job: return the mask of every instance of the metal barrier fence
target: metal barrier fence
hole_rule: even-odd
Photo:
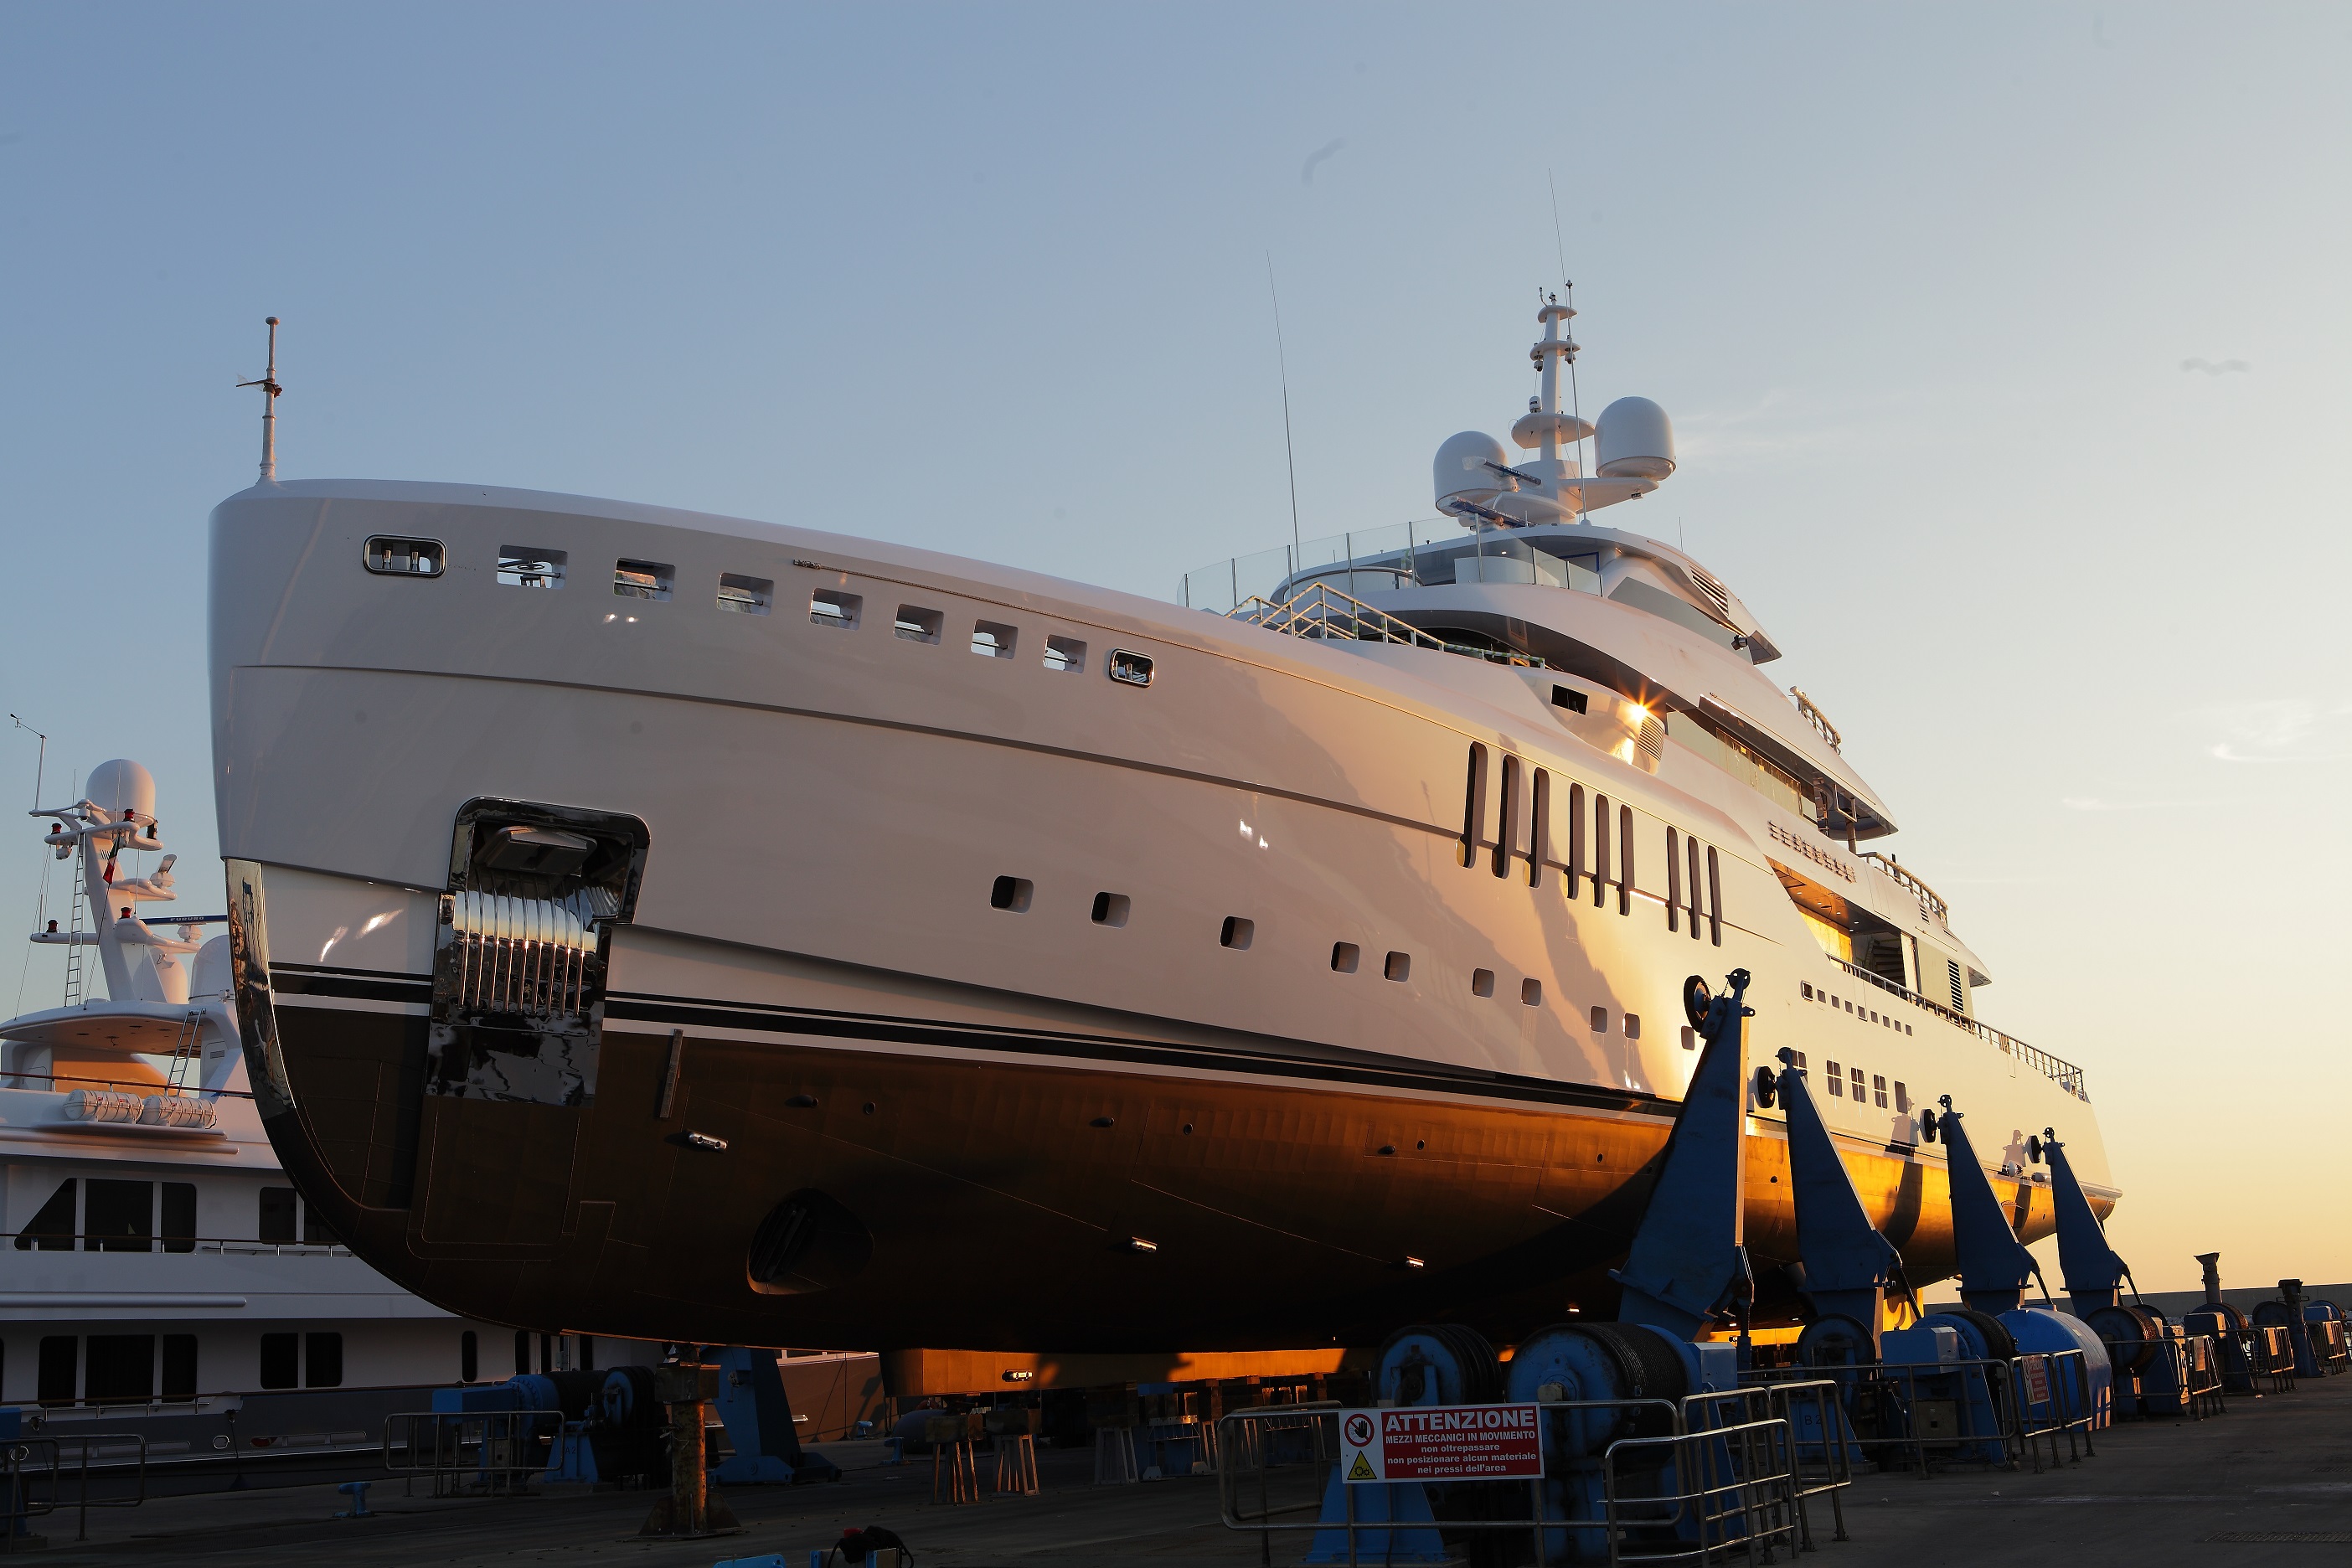
[[[1644,1411],[1667,1431],[1611,1440],[1600,1454],[1602,1514],[1598,1520],[1547,1517],[1544,1480],[1473,1483],[1489,1499],[1523,1483],[1528,1489],[1528,1513],[1508,1518],[1447,1515],[1431,1521],[1358,1517],[1357,1488],[1340,1484],[1341,1519],[1329,1521],[1319,1517],[1337,1459],[1339,1406],[1276,1406],[1230,1413],[1221,1419],[1218,1447],[1221,1521],[1229,1529],[1259,1532],[1262,1562],[1271,1564],[1274,1532],[1335,1532],[1343,1538],[1350,1568],[1357,1564],[1359,1536],[1407,1531],[1525,1532],[1532,1540],[1537,1568],[1547,1568],[1556,1536],[1601,1534],[1610,1564],[1724,1561],[1742,1552],[1748,1562],[1769,1562],[1774,1542],[1810,1546],[1803,1499],[1848,1481],[1816,1476],[1809,1490],[1800,1477],[1792,1424],[1784,1413],[1751,1418],[1756,1401],[1784,1411],[1830,1385],[1811,1380],[1783,1391],[1763,1388],[1672,1401],[1661,1398],[1545,1403],[1546,1415],[1603,1411],[1619,1419]],[[1256,1509],[1245,1507],[1254,1484]]]
[[[64,1437],[21,1437],[0,1444],[0,1552],[14,1553],[30,1519],[52,1514],[60,1507],[69,1463],[79,1486],[73,1504],[77,1516],[77,1541],[86,1541],[89,1510],[138,1507],[146,1500],[147,1439],[140,1434],[88,1433]],[[132,1458],[135,1489],[130,1497],[90,1497],[90,1463],[100,1445],[111,1446],[97,1456],[106,1459]],[[117,1471],[102,1473],[102,1479],[120,1476]]]
[[[2116,1415],[2149,1417],[2158,1413],[2148,1407],[2153,1400],[2165,1399],[2168,1386],[2180,1394],[2180,1408],[2194,1421],[2227,1413],[2220,1352],[2212,1336],[2192,1335],[2131,1342],[2105,1341],[2113,1368]],[[2137,1367],[2127,1367],[2126,1357],[2145,1353],[2148,1359]],[[2127,1397],[2137,1408],[2126,1411]]]
[[[1827,1496],[1832,1508],[1833,1541],[1848,1541],[1840,1493],[1853,1485],[1852,1451],[1844,1440],[1847,1426],[1843,1414],[1843,1391],[1836,1380],[1815,1375],[1753,1381],[1727,1393],[1685,1396],[1685,1427],[1705,1424],[1689,1419],[1692,1407],[1703,1406],[1716,1424],[1773,1418],[1788,1422],[1792,1439],[1790,1464],[1802,1548],[1814,1549],[1810,1515],[1811,1499]]]
[[[1987,1359],[1922,1364],[1881,1363],[1853,1368],[1851,1404],[1854,1443],[1882,1468],[1910,1468],[1925,1477],[1934,1465],[1976,1462],[2010,1469],[2030,1460],[2036,1474],[2043,1468],[2041,1449],[2046,1440],[2052,1467],[2095,1454],[2090,1435],[2103,1412],[2093,1402],[2093,1385],[2083,1351],[2024,1353],[2011,1360]],[[1759,1369],[1745,1375],[1759,1386],[1783,1382],[1800,1384],[1820,1379],[1819,1368]],[[2065,1439],[2067,1456],[2060,1458],[2060,1437]]]
[[[497,1494],[520,1492],[548,1468],[554,1443],[563,1435],[564,1415],[552,1409],[467,1413],[434,1412],[394,1413],[386,1416],[383,1442],[383,1461],[387,1471],[404,1478],[429,1477],[435,1498],[461,1495],[469,1491]]]
[[[1801,1537],[1790,1429],[1786,1420],[1777,1418],[1689,1430],[1666,1436],[1622,1438],[1610,1445],[1602,1458],[1610,1563],[1716,1563],[1740,1550],[1748,1562],[1770,1562],[1772,1542],[1785,1540],[1792,1555],[1800,1549]],[[1619,1483],[1630,1474],[1675,1478],[1674,1490],[1626,1492]],[[1626,1458],[1660,1450],[1660,1463],[1633,1467]],[[1696,1539],[1683,1536],[1686,1526]]]

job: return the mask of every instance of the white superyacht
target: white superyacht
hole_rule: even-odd
[[[2081,1070],[1977,1020],[1986,970],[1927,883],[1876,848],[1895,823],[1819,710],[1765,674],[1779,647],[1730,588],[1678,548],[1589,519],[1664,483],[1676,461],[1664,413],[1626,397],[1590,424],[1560,405],[1569,307],[1545,303],[1518,460],[1483,433],[1446,440],[1433,469],[1444,524],[1353,536],[1250,583],[1240,563],[1188,579],[1189,607],[810,527],[512,489],[383,480],[263,480],[213,513],[210,626],[216,784],[239,1015],[262,1124],[339,1237],[395,1280],[454,1311],[646,1339],[1072,1353],[1372,1344],[1402,1322],[1454,1316],[1507,1342],[1570,1310],[1602,1310],[1693,1063],[1685,983],[1750,971],[1751,1049],[1799,1052],[1873,1215],[1921,1283],[1951,1269],[1944,1147],[1922,1138],[1921,1113],[1943,1094],[2011,1141],[1994,1181],[2029,1240],[2050,1228],[2025,1131],[2054,1126],[2100,1208],[2116,1199]],[[1766,1320],[1801,1313],[1780,1114],[1755,1106],[1746,1222]]]

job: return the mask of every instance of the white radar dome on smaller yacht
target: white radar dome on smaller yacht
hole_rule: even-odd
[[[1483,505],[1507,489],[1516,488],[1516,482],[1495,471],[1508,462],[1503,445],[1483,431],[1465,431],[1451,437],[1441,445],[1433,462],[1433,484],[1436,504],[1442,511],[1449,501],[1457,500]]]
[[[1605,478],[1663,479],[1673,474],[1676,466],[1673,431],[1666,412],[1653,400],[1630,395],[1612,402],[1601,413],[1597,431],[1598,473]]]
[[[142,817],[152,819],[156,786],[150,772],[133,760],[119,759],[101,763],[89,773],[84,797],[119,821],[125,809],[134,812]]]

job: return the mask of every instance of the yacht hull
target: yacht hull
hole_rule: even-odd
[[[1791,908],[1765,846],[1819,832],[1680,789],[1639,752],[1594,750],[1523,673],[1438,651],[1371,658],[1128,596],[840,536],[535,493],[338,482],[248,491],[215,513],[212,618],[215,776],[248,1066],[280,1157],[356,1251],[399,1283],[457,1311],[536,1329],[707,1342],[1065,1352],[1286,1349],[1375,1342],[1402,1321],[1455,1317],[1507,1339],[1569,1310],[1601,1311],[1695,1056],[1679,1016],[1685,977],[1751,972],[1749,1051],[1852,1067],[1855,1094],[1822,1104],[1864,1198],[1921,1284],[1950,1269],[1942,1149],[1921,1142],[1917,1111],[1949,1092],[1993,1135],[2058,1125],[2096,1204],[2116,1198],[2082,1091],[1988,1041],[1967,1019],[1826,959]],[[611,841],[586,998],[538,1035],[476,1008],[453,933],[476,919],[489,829]],[[1746,1234],[1771,1312],[1797,1310],[1775,1266],[1794,1257],[1780,1120],[1753,1110]],[[382,538],[429,542],[446,568],[422,581],[363,568]],[[520,547],[570,559],[569,584],[533,591],[496,570]],[[2029,1239],[2049,1229],[2020,1146],[2002,1190]],[[1619,835],[1612,877],[1596,881],[1570,814]],[[752,615],[707,592],[729,582],[769,596]]]
[[[423,1094],[423,1011],[360,1011],[354,993],[391,991],[380,977],[281,973],[275,1016],[294,1104],[268,1123],[283,1157],[333,1203],[337,1227],[409,1289],[502,1321],[603,1335],[729,1342],[1095,1352],[1290,1348],[1374,1342],[1398,1323],[1438,1316],[1471,1321],[1506,1342],[1569,1311],[1607,1312],[1615,1297],[1606,1274],[1639,1223],[1675,1105],[1658,1098],[1528,1081],[1480,1083],[1356,1062],[1302,1059],[1295,1041],[1184,1039],[1038,1026],[1010,1014],[909,1012],[905,994],[866,997],[892,1015],[843,1007],[843,983],[811,984],[798,1005],[629,994],[614,998],[594,1103],[572,1108]],[[781,1199],[821,1192],[862,1232],[849,1256],[788,1295],[746,1289],[750,1241]],[[1949,1270],[1950,1241],[1943,1171],[1914,1158],[1848,1154],[1874,1220],[1926,1278]],[[1795,1253],[1784,1141],[1762,1131],[1749,1139],[1748,1244],[1765,1268]],[[2031,1184],[2002,1184],[2032,1237],[2050,1221]],[[1788,1319],[1796,1303],[1768,1277],[1765,1317]]]

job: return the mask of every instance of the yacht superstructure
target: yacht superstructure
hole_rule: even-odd
[[[148,921],[139,910],[177,897],[147,769],[120,759],[99,766],[78,800],[43,812],[46,844],[72,871],[67,914],[43,922],[32,941],[67,948],[66,1005],[0,1023],[0,1256],[7,1259],[0,1299],[0,1404],[20,1406],[19,1429],[64,1441],[70,1464],[81,1432],[110,1434],[90,1456],[101,1467],[134,1457],[125,1433],[145,1436],[150,1465],[174,1468],[214,1461],[253,1468],[378,1447],[384,1412],[418,1407],[431,1384],[507,1374],[511,1331],[454,1316],[404,1291],[352,1254],[280,1168],[247,1087],[225,935],[198,939],[219,914]]]
[[[1680,550],[1587,519],[1672,474],[1672,426],[1654,404],[1620,399],[1592,426],[1559,406],[1568,308],[1547,303],[1521,463],[1483,434],[1446,441],[1434,469],[1444,530],[1347,541],[1332,560],[1289,556],[1261,594],[1232,564],[1216,614],[838,533],[530,491],[381,480],[265,482],[213,514],[212,645],[217,787],[241,1018],[261,1115],[282,1155],[361,1255],[433,1301],[496,1320],[660,1340],[1078,1352],[1366,1344],[1411,1320],[1463,1314],[1503,1339],[1605,1297],[1695,1055],[1684,982],[1748,969],[1751,1049],[1794,1048],[1832,1092],[1822,1106],[1878,1220],[1922,1282],[1949,1270],[1943,1156],[1919,1115],[1942,1094],[2016,1139],[1996,1183],[2029,1238],[2048,1229],[2023,1135],[2053,1125],[2101,1205],[2115,1200],[2080,1070],[1978,1023],[1970,995],[1987,974],[1926,882],[1864,846],[1895,826],[1825,717],[1761,673],[1778,648],[1731,591]],[[1799,1310],[1780,1119],[1754,1106],[1747,1233],[1769,1313]]]

